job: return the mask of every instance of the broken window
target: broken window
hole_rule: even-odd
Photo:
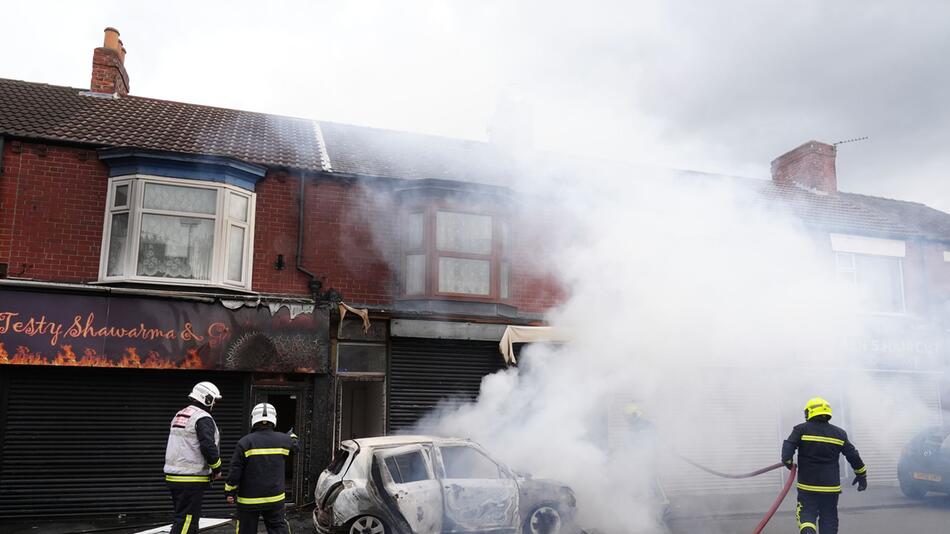
[[[425,461],[421,451],[414,451],[409,453],[388,457],[385,461],[388,470],[395,483],[409,483],[429,479],[428,472]]]
[[[496,464],[474,448],[464,446],[440,447],[445,473],[445,478],[450,479],[495,479],[502,478],[500,470]]]

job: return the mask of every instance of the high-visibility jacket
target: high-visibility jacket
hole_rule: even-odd
[[[221,470],[221,461],[219,453],[220,434],[211,414],[197,404],[192,404],[179,411],[171,421],[166,450],[164,472],[168,482],[186,483],[211,482],[211,474]]]
[[[239,507],[263,509],[281,505],[285,499],[285,463],[292,453],[298,452],[298,444],[295,436],[274,431],[270,426],[257,426],[252,432],[240,439],[235,448],[225,486],[226,495],[235,495]]]
[[[809,421],[795,426],[788,438],[784,441],[782,451],[782,461],[787,464],[791,464],[793,455],[798,450],[798,490],[819,493],[841,493],[841,480],[839,466],[839,455],[843,453],[856,475],[867,474],[867,469],[854,445],[848,439],[847,433],[842,429],[820,418],[814,418]]]

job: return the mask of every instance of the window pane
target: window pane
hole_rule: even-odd
[[[479,254],[490,254],[492,243],[492,224],[490,216],[475,215],[440,211],[437,214],[437,246],[438,250]]]
[[[423,247],[424,229],[424,213],[409,213],[406,218],[406,225],[404,229],[404,247],[407,249],[419,249]]]
[[[227,273],[227,280],[241,282],[243,278],[244,250],[244,239],[245,231],[243,227],[231,226],[229,231],[228,246]]]
[[[363,372],[382,373],[386,372],[386,345],[370,345],[343,343],[337,343],[337,373],[358,373]]]
[[[118,185],[115,189],[114,202],[113,207],[128,206],[128,195],[129,187],[128,183],[123,185]]]
[[[470,447],[458,446],[460,447],[444,447],[440,449],[445,469],[445,475],[447,479],[500,479],[500,473],[496,464],[476,450]]]
[[[246,222],[248,217],[248,207],[249,199],[246,197],[232,193],[230,195],[229,214],[231,218],[244,222]]]
[[[509,262],[506,261],[501,263],[501,268],[499,284],[500,286],[500,298],[509,298],[509,288],[510,266]]]
[[[424,459],[420,451],[386,458],[386,465],[395,483],[407,483],[424,480],[429,478]]]
[[[144,207],[150,209],[209,214],[216,214],[217,191],[213,189],[186,187],[153,183],[147,183],[145,186]]]
[[[406,255],[405,292],[408,295],[416,295],[425,293],[426,283],[426,255],[422,254]]]
[[[210,280],[214,234],[214,220],[149,214],[143,214],[138,255],[137,275],[202,280]]]
[[[856,254],[855,259],[855,267],[859,292],[864,303],[870,311],[895,313],[903,311],[903,295],[900,262],[899,258]]]
[[[107,276],[119,276],[125,274],[124,264],[125,255],[127,248],[128,223],[129,213],[121,213],[112,216],[109,244],[107,270]]]
[[[477,260],[443,257],[439,257],[439,292],[448,293],[457,293],[479,295],[490,295],[490,262],[486,260]]]

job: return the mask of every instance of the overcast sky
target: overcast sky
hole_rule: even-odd
[[[5,4],[0,77],[88,88],[93,47],[101,45],[104,26],[118,27],[128,52],[126,63],[134,95],[482,140],[500,97],[524,105],[533,112],[536,147],[679,168],[767,179],[771,159],[809,139],[832,142],[869,135],[869,140],[839,146],[838,177],[840,190],[918,201],[950,211],[950,104],[950,2],[873,0],[719,1],[652,0],[524,1],[351,0],[331,2],[164,1],[160,2],[51,2],[35,0]]]

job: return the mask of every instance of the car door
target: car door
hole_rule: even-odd
[[[435,477],[428,449],[422,445],[411,445],[402,447],[378,450],[374,454],[374,461],[377,465],[382,484],[381,492],[385,492],[391,499],[387,504],[390,508],[395,507],[398,512],[393,515],[401,515],[414,534],[437,534],[442,531],[443,515],[442,490],[440,482]]]
[[[514,530],[519,527],[518,503],[519,493],[517,483],[504,469],[475,447],[464,445],[438,446],[445,515],[445,531],[452,532]]]
[[[950,429],[944,429],[945,437],[941,445],[937,458],[937,474],[942,477],[942,485],[950,492]]]

